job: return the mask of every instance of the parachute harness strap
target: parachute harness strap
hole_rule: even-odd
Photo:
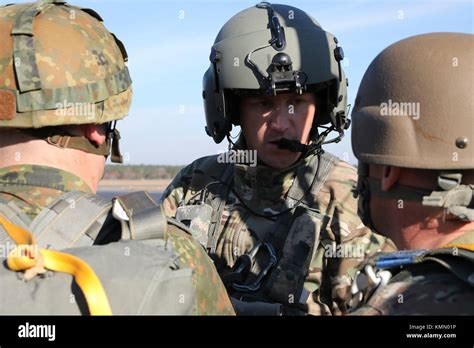
[[[10,270],[15,271],[24,271],[24,276],[25,280],[29,280],[40,274],[44,274],[48,270],[71,274],[83,293],[85,298],[91,315],[111,315],[112,313],[109,302],[104,289],[99,279],[92,269],[87,263],[75,256],[65,253],[51,250],[39,249],[34,237],[31,233],[20,227],[11,223],[0,216],[0,222],[9,235],[18,245],[15,249],[10,252],[7,259],[7,265]]]

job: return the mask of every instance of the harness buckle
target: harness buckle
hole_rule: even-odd
[[[260,289],[264,278],[266,277],[269,272],[277,263],[277,256],[274,247],[269,243],[258,243],[251,249],[249,253],[239,256],[232,268],[232,272],[226,276],[224,283],[230,283],[233,289],[242,292],[254,292]],[[269,260],[267,264],[259,273],[254,281],[249,284],[242,283],[249,274],[259,252],[263,251],[266,251],[269,256]]]
[[[357,271],[352,284],[351,289],[351,293],[352,297],[349,304],[351,308],[357,308],[361,303],[364,297],[370,297],[386,286],[392,277],[392,273],[390,271],[383,269],[377,270],[377,268],[374,269],[371,265],[367,264],[361,272],[361,270]]]

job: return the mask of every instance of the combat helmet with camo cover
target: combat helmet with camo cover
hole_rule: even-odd
[[[105,27],[99,14],[90,9],[83,9],[58,0],[41,0],[35,3],[5,5],[0,13],[0,97],[0,128],[14,128],[46,141],[53,145],[78,149],[97,154],[108,155],[112,143],[112,162],[122,162],[118,143],[120,135],[115,126],[116,121],[125,117],[129,111],[132,96],[131,81],[126,63],[128,58],[123,44],[111,33]],[[86,138],[68,135],[65,126],[78,124],[108,124],[108,140],[103,146],[95,146]]]

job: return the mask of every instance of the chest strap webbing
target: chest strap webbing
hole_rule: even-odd
[[[211,204],[213,211],[211,222],[209,229],[207,240],[207,249],[208,253],[213,254],[216,252],[218,241],[220,224],[224,210],[230,191],[230,187],[232,184],[234,172],[234,165],[231,164],[226,167],[220,179],[221,185],[217,188],[217,192],[212,199]]]
[[[68,192],[58,198],[42,210],[34,220],[28,223],[20,210],[13,201],[9,202],[0,201],[0,213],[13,223],[17,223],[32,233],[37,240],[37,244],[44,249],[49,247],[59,250],[72,247],[85,246],[122,239],[132,239],[139,240],[160,238],[165,238],[167,221],[161,211],[161,207],[145,192],[134,192],[115,198],[113,204],[99,196],[82,192]],[[0,228],[0,242],[4,243],[9,239],[8,234]],[[117,220],[120,221],[121,227],[117,224]]]
[[[122,228],[122,234],[121,239],[132,239],[136,240],[157,239],[167,239],[166,234],[167,221],[160,205],[158,205],[148,193],[143,191],[139,191],[117,197],[114,202],[113,213],[114,217],[121,222]]]
[[[51,246],[55,249],[62,249],[81,246],[89,246],[93,244],[106,219],[111,207],[110,202],[97,195],[80,192],[68,192],[60,197],[54,202],[42,210],[29,226],[29,230],[35,235],[37,242],[41,247],[48,248]]]
[[[278,217],[274,229],[265,236],[263,242],[271,244],[278,253],[278,260],[277,265],[270,273],[261,293],[249,294],[235,293],[236,297],[247,298],[270,298],[277,302],[291,305],[300,303],[304,283],[314,249],[319,240],[320,229],[325,220],[319,213],[318,209],[314,209],[314,199],[310,198],[317,195],[332,169],[337,158],[329,153],[312,158],[308,166],[303,167],[297,172],[296,177],[288,193],[288,206],[296,208]],[[319,220],[321,224],[316,224],[314,219]],[[295,206],[301,200],[303,204]]]
[[[298,303],[302,301],[301,297],[305,280],[315,247],[319,242],[319,236],[323,218],[317,209],[313,209],[314,204],[310,196],[315,197],[321,189],[336,161],[336,157],[329,154],[324,154],[320,156],[314,156],[309,165],[298,172],[294,182],[288,194],[292,200],[304,197],[305,205],[298,206],[292,213],[291,218],[286,217],[286,222],[282,221],[285,217],[281,216],[277,224],[283,226],[282,230],[278,227],[275,232],[268,235],[268,241],[275,245],[280,255],[279,261],[276,267],[272,272],[264,288],[270,298],[282,303]],[[318,225],[313,219],[320,220]]]
[[[14,201],[9,201],[5,200],[0,196],[0,215],[3,215],[7,220],[16,225],[26,230],[31,222],[31,220],[22,210],[18,208]],[[6,231],[0,223],[0,245],[4,245],[10,238],[9,234]]]
[[[104,224],[111,207],[111,203],[98,196],[82,192],[67,192],[59,197],[47,206],[31,221],[13,201],[7,202],[0,200],[0,212],[11,222],[31,232],[35,237],[38,245],[43,248],[48,248],[51,246],[55,249],[62,249],[74,246],[85,246],[92,245]],[[2,242],[5,243],[9,238],[7,234],[2,234]]]

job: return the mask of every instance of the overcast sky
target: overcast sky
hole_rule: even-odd
[[[217,145],[204,132],[205,121],[201,99],[201,89],[202,75],[208,67],[210,48],[218,31],[227,20],[239,11],[256,4],[259,1],[235,0],[187,0],[183,1],[147,0],[77,0],[70,3],[78,6],[94,8],[103,18],[105,26],[125,43],[129,56],[129,66],[134,85],[134,101],[129,117],[119,123],[122,136],[122,151],[126,154],[127,164],[186,164],[199,157],[220,152],[226,148],[225,142]],[[349,79],[349,103],[353,104],[359,84],[365,70],[376,55],[387,46],[406,37],[423,33],[441,31],[473,33],[474,6],[472,0],[411,0],[407,1],[391,0],[324,0],[288,1],[281,2],[301,8],[317,19],[324,29],[334,34],[345,52],[344,68]],[[342,143],[326,147],[329,151],[352,163],[356,161],[350,149],[350,132]],[[14,0],[0,0],[0,4],[14,2]]]

